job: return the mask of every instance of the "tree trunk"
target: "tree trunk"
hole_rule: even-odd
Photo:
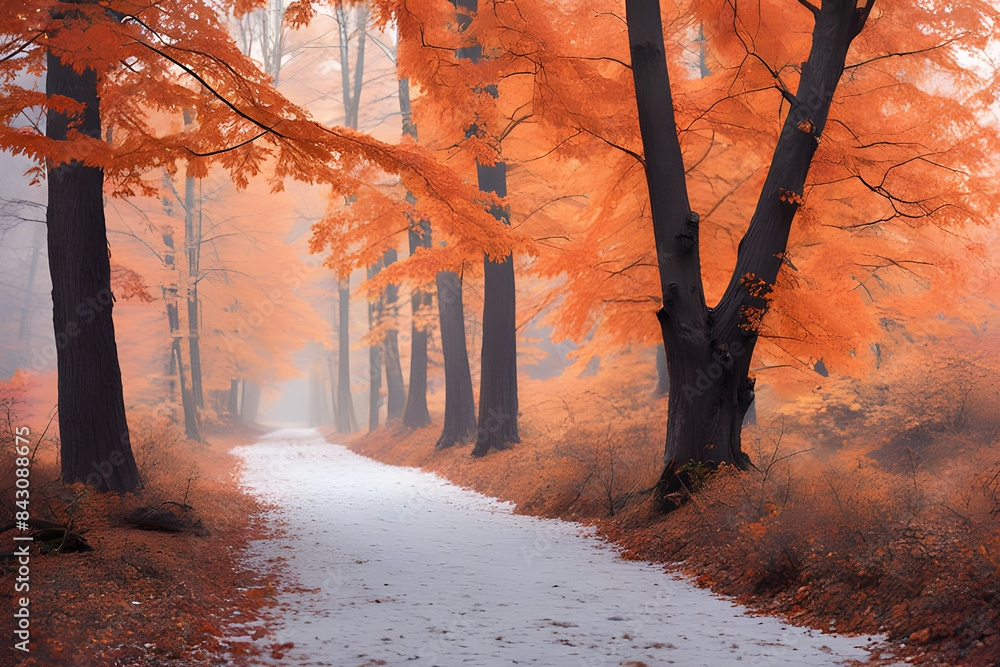
[[[484,456],[491,450],[508,449],[511,444],[520,442],[518,430],[518,408],[516,358],[515,285],[512,254],[498,263],[484,257],[485,273],[480,395],[477,440],[471,455]],[[477,159],[477,173],[479,189],[506,198],[506,163],[499,161],[491,166],[480,164]],[[478,62],[482,57],[482,46],[477,41],[471,45],[457,50],[456,57]],[[478,9],[478,0],[457,0],[456,5],[475,13]],[[472,22],[467,14],[458,14],[457,21],[459,31],[464,31]],[[500,209],[492,211],[498,220],[510,225],[509,211]],[[496,85],[484,85],[480,92],[497,96]]]
[[[48,175],[47,239],[49,265],[52,282],[53,320],[57,350],[59,427],[61,444],[61,475],[64,483],[86,482],[101,491],[132,492],[141,483],[130,444],[112,313],[113,299],[110,283],[110,264],[104,212],[103,170],[73,161],[50,168]],[[98,140],[102,138],[96,71],[75,72],[50,51],[47,56],[46,95],[64,95],[86,106],[77,130]],[[48,110],[45,136],[58,141],[66,140],[69,121],[66,115]]]
[[[739,246],[736,266],[727,289],[716,308],[706,307],[700,269],[698,216],[690,210],[683,161],[676,131],[658,0],[625,0],[637,104],[664,307],[657,313],[666,349],[670,386],[664,471],[657,486],[657,496],[664,501],[681,486],[685,466],[691,463],[749,465],[749,460],[740,447],[743,419],[755,396],[749,370],[761,318],[782,263],[791,223],[801,198],[808,169],[819,142],[850,43],[863,27],[872,4],[859,8],[854,0],[824,0],[820,8],[806,3],[815,18],[812,47],[795,95],[783,93],[790,105],[755,212]]]
[[[228,401],[228,415],[231,421],[236,419],[239,415],[239,380],[231,380]]]
[[[466,341],[462,286],[460,276],[453,271],[440,271],[436,278],[442,349],[444,358],[446,399],[443,430],[434,448],[441,449],[468,442],[476,433],[476,414]]]
[[[351,393],[351,386],[349,364],[349,347],[350,343],[349,334],[350,282],[349,278],[339,282],[338,357],[338,380],[336,414],[336,427],[338,433],[350,433],[355,430],[357,423]]]
[[[247,422],[255,422],[259,408],[260,398],[260,386],[255,382],[243,380],[242,402],[240,412],[242,419]]]
[[[172,337],[170,367],[170,374],[176,373],[178,378],[186,436],[200,443],[199,423],[194,395],[187,383],[182,353],[182,337],[179,315],[179,289],[177,283],[173,283],[169,286],[162,289],[167,312],[169,329]],[[166,249],[164,253],[164,265],[169,270],[175,269],[176,265],[174,250],[174,241],[171,228],[168,227],[162,238]],[[179,278],[184,278],[183,271],[178,270]]]
[[[403,378],[399,353],[398,332],[396,328],[398,305],[398,286],[389,283],[386,288],[384,298],[390,324],[386,331],[383,345],[385,364],[385,370],[387,389],[387,409],[386,422],[401,418],[403,414],[406,401],[406,390]],[[383,262],[386,267],[397,260],[397,252],[396,248],[391,248],[383,255]]]
[[[194,403],[194,420],[199,421],[197,410],[204,407],[200,351],[199,328],[199,308],[197,286],[200,259],[201,235],[201,220],[200,211],[196,230],[194,219],[194,210],[197,203],[195,192],[195,181],[188,164],[185,176],[185,199],[184,203],[185,213],[185,256],[187,273],[184,285],[186,289],[189,349],[191,374],[191,391]],[[185,125],[191,125],[192,119],[189,110],[184,109],[183,116]]]
[[[403,425],[412,428],[420,428],[431,424],[426,398],[427,388],[427,351],[428,331],[419,321],[421,311],[432,306],[432,294],[416,288],[411,295],[412,314],[409,388],[402,421]],[[409,232],[409,243],[411,256],[421,247],[430,247],[431,235],[429,222],[424,220],[411,224]]]
[[[369,432],[378,428],[379,418],[382,367],[381,358],[381,343],[374,342],[369,347],[369,417],[368,426]],[[376,329],[382,319],[383,301],[384,296],[380,296],[376,302],[369,302],[368,309],[370,331]],[[370,281],[381,270],[382,260],[368,268],[367,276]]]
[[[485,273],[481,375],[477,440],[472,455],[483,456],[491,450],[509,449],[510,444],[519,442],[515,318],[515,285],[512,255],[508,255],[502,262],[494,262],[487,257],[484,261]],[[493,166],[477,165],[480,190],[495,193],[500,197],[506,197],[506,163],[498,162]],[[509,212],[503,208],[493,211],[497,218],[509,225]]]

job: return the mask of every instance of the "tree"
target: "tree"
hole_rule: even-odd
[[[431,424],[426,398],[427,390],[427,362],[428,330],[426,322],[421,320],[433,301],[431,294],[422,289],[413,289],[411,296],[412,319],[411,332],[411,351],[409,385],[402,423],[409,428],[420,428]],[[431,246],[431,230],[429,221],[422,219],[411,222],[408,237],[411,257],[419,249]]]
[[[46,216],[49,266],[52,281],[53,321],[57,344],[58,398],[61,445],[61,476],[65,483],[85,481],[101,491],[132,492],[141,482],[130,444],[112,314],[113,303],[103,196],[104,170],[75,159],[51,166],[47,173],[48,203]],[[54,141],[66,141],[71,129],[98,141],[102,139],[100,105],[97,86],[97,73],[92,67],[79,71],[61,58],[61,50],[53,43],[47,54],[46,95],[66,98],[83,107],[82,118],[74,128],[64,105],[63,110],[50,108],[46,122],[46,137]],[[87,21],[81,13],[69,12],[56,18]]]
[[[373,343],[369,348],[370,383],[369,390],[369,411],[368,428],[369,432],[378,428],[379,422],[380,395],[381,387],[381,346]],[[368,311],[370,332],[374,332],[380,323],[384,308],[384,295],[380,295],[377,300],[369,302]],[[371,280],[383,268],[381,261],[368,268],[368,279]]]
[[[324,127],[278,93],[255,62],[238,51],[218,12],[194,0],[171,0],[151,6],[124,1],[67,3],[54,8],[50,2],[35,0],[0,7],[0,27],[5,103],[0,111],[0,147],[36,161],[35,176],[50,172],[49,245],[56,295],[54,321],[59,342],[60,427],[66,481],[88,476],[97,466],[100,489],[129,490],[138,483],[128,444],[111,313],[110,272],[103,214],[104,185],[110,195],[152,194],[155,189],[142,175],[152,168],[175,169],[180,159],[188,160],[195,178],[215,162],[228,170],[238,188],[267,166],[276,186],[289,177],[328,184],[342,192],[363,188],[374,173],[395,173],[443,219],[481,225],[486,217],[475,202],[475,191],[417,147],[392,146],[350,129]],[[206,97],[195,132],[184,132],[176,124],[165,129],[160,120],[199,104]],[[15,120],[36,106],[49,111],[45,136],[36,128],[14,127]],[[22,73],[36,74],[49,66],[47,95],[35,89],[32,77],[19,78]],[[296,13],[288,23],[292,27],[304,18]]]
[[[484,257],[484,273],[485,277],[478,430],[473,456],[485,456],[489,451],[508,449],[511,443],[520,443],[518,428],[519,407],[517,394],[516,329],[515,312],[516,308],[513,254],[509,254],[500,260]],[[497,157],[490,163],[476,162],[477,177],[480,190],[495,194],[500,200],[507,196],[506,164]],[[456,58],[466,58],[476,64],[483,56],[482,46],[474,35],[472,43],[456,52]],[[492,208],[492,214],[506,225],[510,225],[510,210],[499,205]],[[478,11],[478,0],[459,0],[455,5],[471,13]],[[478,85],[486,95],[497,96],[496,83],[483,82]],[[458,26],[460,31],[467,30],[471,22],[469,14],[459,14]],[[466,132],[473,136],[480,134],[483,130],[474,123]],[[499,137],[493,137],[499,145]]]
[[[431,305],[432,295],[421,289],[413,289],[411,296],[411,344],[409,388],[401,423],[410,428],[420,428],[431,424],[426,398],[427,388],[427,355],[428,333],[425,323],[420,321],[423,310]],[[408,237],[410,255],[414,256],[418,248],[430,248],[432,243],[430,221],[412,216],[409,220]],[[412,120],[409,98],[409,79],[401,78],[399,82],[399,103],[402,119],[403,134],[417,141],[417,129]],[[412,204],[417,203],[411,192],[407,192],[406,199]]]
[[[442,432],[435,445],[435,449],[443,449],[465,442],[476,434],[476,414],[468,355],[467,351],[462,286],[462,277],[453,271],[438,271],[436,281],[442,349],[444,357],[445,375],[445,412]]]
[[[390,283],[385,287],[384,300],[385,307],[389,312],[389,325],[386,329],[383,344],[387,392],[387,422],[401,417],[405,408],[406,396],[406,390],[403,379],[398,342],[398,331],[396,327],[397,318],[398,288],[395,284]],[[385,250],[382,260],[385,268],[397,261],[398,255],[396,248],[389,248]]]
[[[658,0],[625,0],[636,97],[662,293],[662,307],[657,313],[667,354],[671,391],[669,401],[664,470],[657,488],[662,499],[680,486],[682,469],[688,463],[749,465],[741,446],[742,423],[755,395],[749,365],[785,259],[792,221],[803,200],[807,175],[826,127],[831,105],[853,41],[864,30],[875,0],[858,7],[856,0],[826,0],[818,7],[805,0],[798,2],[813,18],[811,46],[794,94],[777,82],[788,107],[753,216],[743,237],[729,283],[716,306],[707,308],[699,251],[699,216],[691,211],[675,117]]]

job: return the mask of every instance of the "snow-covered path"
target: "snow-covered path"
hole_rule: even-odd
[[[865,657],[869,638],[828,635],[790,626],[771,618],[745,616],[741,608],[647,564],[623,561],[579,524],[514,515],[511,506],[461,488],[421,471],[384,465],[325,442],[314,429],[284,429],[271,434],[255,445],[236,450],[245,461],[244,485],[281,508],[272,518],[286,522],[287,540],[260,543],[260,558],[284,557],[301,586],[314,592],[284,596],[283,627],[275,629],[281,642],[295,643],[280,664],[352,667],[369,664],[491,667],[505,665],[585,666],[620,665],[825,665]]]

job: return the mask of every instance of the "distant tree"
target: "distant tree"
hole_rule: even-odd
[[[483,218],[472,189],[419,148],[391,146],[357,131],[322,126],[274,90],[270,77],[236,48],[223,19],[213,8],[195,0],[166,0],[151,7],[127,1],[57,3],[33,1],[0,5],[0,71],[5,81],[5,104],[0,111],[0,148],[29,156],[37,163],[36,177],[46,172],[49,182],[48,237],[59,373],[59,406],[63,477],[66,482],[100,478],[94,485],[103,490],[130,491],[139,482],[129,443],[111,311],[113,303],[103,207],[105,190],[111,195],[151,194],[155,189],[142,175],[154,167],[176,168],[179,160],[188,160],[195,178],[215,162],[227,169],[238,188],[268,165],[278,183],[288,177],[329,184],[341,193],[360,190],[376,173],[394,173],[443,220],[475,222]],[[207,98],[193,133],[160,124],[164,117],[176,116]],[[12,125],[27,111],[38,106],[49,113],[45,131]],[[36,89],[23,72],[34,73],[47,69],[46,95]],[[297,12],[285,20],[293,27],[306,19]]]

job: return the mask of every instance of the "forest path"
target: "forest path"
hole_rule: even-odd
[[[268,518],[282,523],[287,539],[259,542],[256,559],[281,558],[307,593],[281,594],[281,626],[274,629],[280,643],[294,642],[279,664],[350,666],[374,664],[494,667],[498,665],[594,666],[613,665],[822,665],[867,658],[867,637],[842,637],[790,626],[774,618],[744,616],[743,609],[645,563],[624,561],[579,524],[512,514],[512,507],[418,470],[384,465],[325,442],[314,429],[283,429],[268,435],[255,445],[234,450],[244,459],[243,484],[252,492],[280,507]]]

